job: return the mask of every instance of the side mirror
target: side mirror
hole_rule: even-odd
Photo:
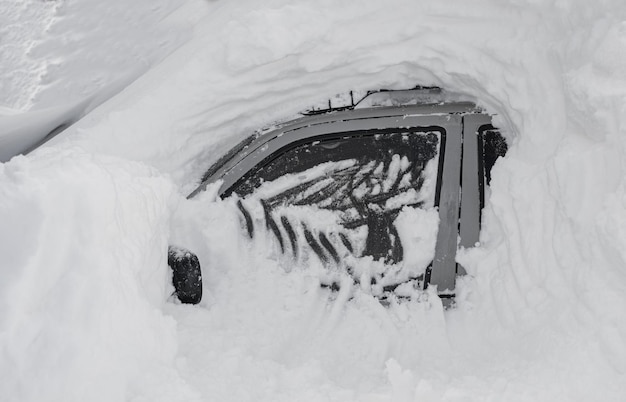
[[[173,283],[175,290],[176,297],[183,303],[188,304],[197,304],[201,301],[202,295],[202,278],[200,264],[196,255],[189,250],[175,246],[169,246],[168,251],[168,264],[171,268],[173,272]]]

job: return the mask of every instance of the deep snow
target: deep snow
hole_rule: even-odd
[[[8,401],[311,400],[407,401],[621,401],[626,399],[626,222],[626,129],[621,121],[626,108],[626,4],[618,0],[593,2],[524,0],[436,1],[220,1],[98,2],[18,0],[0,2],[0,105],[4,115],[23,116],[92,99],[111,98],[42,148],[0,165],[0,348],[0,395]],[[271,236],[251,243],[242,231],[234,202],[215,200],[215,188],[192,200],[185,199],[209,165],[241,138],[337,93],[385,87],[406,88],[417,84],[436,85],[467,95],[488,110],[509,140],[509,153],[495,168],[479,247],[463,251],[459,259],[470,274],[460,280],[456,310],[446,311],[432,292],[419,302],[394,303],[385,308],[365,290],[345,288],[334,296],[319,287],[320,266],[313,260],[295,265],[277,254]],[[204,301],[197,307],[181,305],[171,300],[166,258],[167,243],[183,244],[197,252],[204,269]],[[0,127],[14,127],[8,117],[0,117]]]

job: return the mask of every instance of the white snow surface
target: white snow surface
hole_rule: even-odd
[[[67,1],[3,0],[0,4],[0,105],[3,115],[14,117],[97,99],[74,117],[86,116],[43,147],[0,165],[0,394],[5,401],[626,401],[626,128],[626,3],[620,0],[489,0],[287,1]],[[216,200],[214,187],[191,201],[184,198],[195,187],[205,168],[243,137],[335,94],[352,89],[407,88],[417,84],[436,85],[468,96],[490,112],[510,143],[509,153],[495,166],[479,245],[458,257],[469,273],[458,282],[456,309],[445,311],[432,289],[418,302],[400,302],[384,307],[366,291],[345,286],[333,296],[318,286],[319,263],[312,259],[295,267],[277,253],[271,237],[248,241],[233,202]],[[166,258],[167,244],[183,245],[197,253],[203,266],[204,299],[197,307],[174,302]],[[38,129],[21,131],[32,138]]]

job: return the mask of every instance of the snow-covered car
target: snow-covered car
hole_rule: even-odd
[[[456,262],[457,248],[472,247],[478,242],[485,192],[495,160],[506,152],[506,142],[491,123],[491,117],[473,103],[458,100],[437,88],[417,88],[412,90],[370,92],[355,104],[352,92],[348,104],[311,109],[295,119],[248,137],[223,156],[206,171],[201,183],[188,197],[194,197],[212,183],[221,182],[218,193],[221,198],[234,197],[242,218],[243,229],[251,240],[259,230],[272,234],[280,251],[294,260],[316,258],[328,269],[328,275],[320,279],[321,285],[336,291],[344,282],[339,277],[349,277],[352,283],[368,287],[373,295],[383,299],[393,293],[395,297],[402,297],[412,290],[435,286],[445,305],[449,305],[454,297],[456,276],[465,272]],[[198,303],[202,295],[200,264],[191,251],[171,246],[168,261],[174,272],[174,283],[179,300],[188,303]]]

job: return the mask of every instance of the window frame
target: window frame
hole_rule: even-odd
[[[434,258],[424,277],[424,287],[437,286],[438,293],[447,307],[453,299],[457,274],[464,274],[465,270],[456,263],[456,254],[458,247],[473,247],[479,240],[482,188],[476,178],[479,174],[480,164],[478,153],[479,129],[491,124],[491,117],[469,102],[358,109],[304,117],[286,123],[264,133],[245,139],[240,145],[224,156],[208,170],[199,187],[190,194],[189,199],[205,189],[207,185],[222,180],[218,193],[223,198],[250,170],[297,144],[331,136],[349,136],[358,132],[391,129],[428,131],[441,131],[439,165],[435,205],[439,208],[440,221]],[[461,172],[477,172],[470,175]]]

